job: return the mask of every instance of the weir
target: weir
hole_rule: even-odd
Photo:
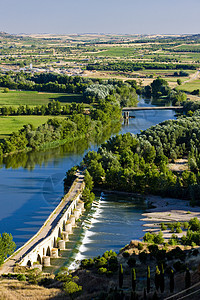
[[[54,210],[44,224],[36,234],[35,236],[31,238],[28,242],[19,249],[11,256],[6,260],[0,273],[14,272],[12,271],[16,263],[22,266],[36,267],[40,269],[44,266],[50,266],[51,263],[50,258],[57,258],[59,254],[58,250],[65,250],[66,245],[66,241],[68,241],[70,235],[73,231],[73,229],[76,225],[76,221],[80,216],[84,209],[84,202],[80,199],[85,185],[83,181],[84,177],[81,172],[78,171],[76,180],[73,183],[68,193],[64,197],[58,206]]]

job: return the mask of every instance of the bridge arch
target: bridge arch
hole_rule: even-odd
[[[29,259],[27,262],[27,266],[30,267],[32,266],[32,263]]]
[[[65,231],[65,220],[63,220],[63,231]]]
[[[59,226],[58,233],[58,237],[62,238],[61,237],[61,230]]]
[[[41,264],[42,264],[42,260],[40,254],[38,254],[37,259],[37,261]]]
[[[46,252],[46,256],[50,256],[50,248],[49,245]]]

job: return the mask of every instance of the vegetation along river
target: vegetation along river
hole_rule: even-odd
[[[104,137],[103,141],[93,144],[83,141],[42,152],[23,153],[7,158],[1,167],[0,172],[0,233],[5,232],[11,233],[18,247],[22,246],[29,238],[35,234],[58,203],[63,194],[63,179],[67,170],[80,162],[87,151],[97,149],[101,142],[105,141],[109,137]],[[103,195],[101,198],[97,197],[98,206],[93,208],[93,214],[89,218],[86,235],[83,238],[83,243],[80,248],[79,258],[101,254],[109,249],[118,250],[132,239],[142,237],[142,223],[139,221],[141,214],[145,209],[143,205],[137,201],[132,202],[124,196]],[[119,133],[123,133],[130,132],[135,134],[151,126],[168,119],[175,119],[175,112],[171,110],[166,110],[158,111],[141,111],[131,112],[130,114],[136,117],[130,120],[128,125],[123,125]],[[152,106],[141,98],[138,106]]]

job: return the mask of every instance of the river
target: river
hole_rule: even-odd
[[[18,249],[22,245],[35,234],[58,203],[63,194],[63,179],[67,170],[73,166],[80,163],[86,152],[90,150],[96,150],[99,146],[88,144],[86,140],[85,143],[80,143],[67,145],[45,152],[37,152],[17,155],[3,163],[0,170],[0,233],[5,232],[11,233]],[[92,256],[102,254],[104,250],[111,249],[117,251],[131,240],[142,236],[142,224],[139,220],[144,207],[135,202],[133,206],[128,199],[121,197],[113,198],[113,196],[105,195],[100,201],[99,205],[94,211],[92,218],[92,223],[83,240],[84,244],[80,247],[80,252],[82,256]],[[129,125],[123,125],[119,133],[123,133],[130,132],[135,134],[151,126],[168,119],[175,119],[175,113],[171,110],[165,110],[161,111],[137,111],[133,113],[135,118],[130,120]],[[140,98],[139,106],[151,106],[151,104]]]

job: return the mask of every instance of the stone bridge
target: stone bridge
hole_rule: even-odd
[[[13,272],[14,265],[17,263],[22,266],[37,267],[42,269],[42,266],[50,266],[50,258],[57,258],[59,254],[57,250],[64,250],[70,234],[72,235],[73,229],[76,225],[76,221],[80,216],[84,209],[84,202],[80,200],[83,190],[85,185],[83,181],[84,177],[81,172],[77,172],[77,177],[71,187],[69,191],[64,197],[60,203],[55,209],[34,237],[33,237],[23,246],[19,249],[10,257],[6,260],[0,273],[4,273]]]

